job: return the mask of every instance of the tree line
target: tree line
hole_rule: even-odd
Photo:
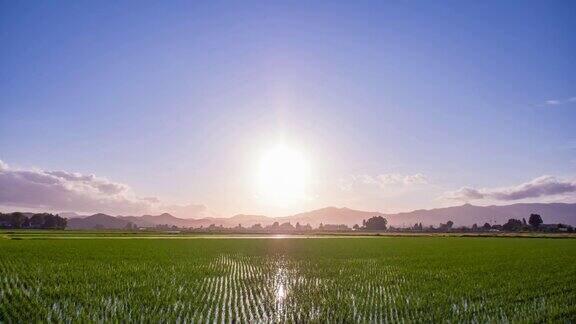
[[[537,214],[530,214],[528,221],[524,218],[520,219],[510,218],[505,224],[491,224],[487,222],[480,226],[474,223],[471,227],[465,226],[454,227],[454,222],[450,220],[445,223],[441,223],[438,227],[431,226],[423,226],[422,223],[417,223],[410,227],[403,227],[399,228],[395,227],[390,227],[386,228],[380,225],[377,230],[385,230],[393,232],[498,232],[502,231],[507,232],[565,232],[572,233],[576,231],[573,226],[565,224],[545,224],[541,215]]]
[[[421,222],[408,227],[400,227],[388,226],[388,220],[382,216],[375,216],[363,221],[361,226],[357,224],[351,228],[344,224],[321,224],[315,229],[310,224],[302,225],[298,222],[294,226],[289,222],[282,223],[276,222],[266,226],[259,224],[244,228],[241,224],[232,228],[226,228],[221,225],[217,226],[213,224],[207,227],[183,229],[188,231],[195,232],[274,233],[336,232],[366,231],[409,232],[493,232],[497,231],[516,232],[532,232],[536,231],[547,232],[574,232],[574,227],[564,224],[544,224],[542,217],[538,214],[531,214],[527,220],[511,218],[504,225],[486,223],[482,225],[474,224],[470,227],[464,226],[455,227],[454,222],[450,220],[436,227],[431,225],[425,227]],[[68,221],[56,214],[44,213],[28,213],[14,212],[12,213],[0,213],[0,228],[7,229],[65,229]],[[154,230],[182,230],[175,226],[165,225],[158,225]],[[127,223],[125,230],[139,230],[135,224]]]
[[[352,228],[345,224],[326,224],[320,223],[318,227],[313,227],[309,224],[303,225],[299,223],[293,224],[286,222],[281,223],[277,222],[268,225],[256,224],[249,226],[243,226],[241,223],[234,227],[225,227],[221,225],[212,224],[206,227],[202,226],[197,228],[180,228],[176,226],[167,224],[159,225],[149,230],[171,230],[195,233],[249,233],[272,234],[289,234],[322,233],[361,232],[410,232],[419,233],[472,232],[519,232],[523,231],[528,232],[566,232],[570,233],[574,232],[573,226],[562,224],[544,224],[541,216],[537,214],[531,214],[528,221],[525,219],[520,220],[512,218],[502,225],[485,223],[484,225],[473,224],[472,226],[455,226],[454,222],[449,220],[436,226],[431,225],[425,226],[421,223],[417,223],[412,226],[405,227],[400,227],[388,226],[388,220],[382,216],[376,216],[363,220],[362,225],[355,224]],[[125,228],[129,230],[142,230],[130,222]]]
[[[67,220],[57,215],[46,213],[38,213],[34,214],[28,213],[15,212],[11,213],[0,213],[0,228],[7,229],[65,229],[67,225]]]

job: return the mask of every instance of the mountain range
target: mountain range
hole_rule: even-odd
[[[61,215],[68,218],[68,228],[75,229],[88,229],[98,227],[114,229],[124,228],[127,224],[132,223],[139,227],[153,227],[159,225],[165,225],[189,228],[207,227],[213,224],[217,226],[232,227],[239,225],[248,227],[258,223],[264,226],[277,222],[281,223],[288,222],[294,224],[299,223],[303,225],[308,224],[316,228],[320,223],[327,224],[344,224],[350,226],[357,224],[361,225],[363,220],[379,215],[384,216],[392,226],[410,226],[416,223],[421,223],[425,225],[436,225],[452,220],[456,226],[469,226],[475,223],[480,226],[485,223],[496,224],[504,224],[510,218],[527,219],[531,213],[541,214],[545,223],[555,224],[560,223],[576,225],[576,204],[560,203],[523,203],[503,206],[477,206],[469,204],[458,206],[389,214],[356,210],[345,208],[328,207],[294,215],[281,217],[270,217],[262,215],[238,215],[228,218],[209,217],[197,219],[190,219],[178,218],[166,213],[158,215],[128,216],[113,216],[100,213],[89,216],[82,216],[72,212],[62,213]]]

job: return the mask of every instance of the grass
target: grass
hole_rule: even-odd
[[[481,238],[467,237],[386,237],[356,238],[212,239],[178,240],[158,238],[145,240],[101,239],[86,238],[81,240],[33,239],[20,235],[21,240],[0,239],[0,321],[12,322],[61,321],[93,322],[110,321],[169,321],[220,322],[241,321],[334,322],[338,321],[385,322],[443,321],[460,322],[501,322],[576,321],[576,239]]]

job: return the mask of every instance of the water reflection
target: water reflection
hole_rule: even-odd
[[[276,300],[279,302],[283,301],[285,297],[285,292],[284,283],[280,283],[277,289],[276,294]]]
[[[275,311],[277,320],[281,320],[284,316],[285,310],[285,302],[287,291],[287,271],[285,265],[284,267],[284,262],[280,261],[277,266],[276,272],[274,277],[275,297]]]

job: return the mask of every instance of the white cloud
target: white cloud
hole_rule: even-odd
[[[54,211],[69,210],[84,212],[122,213],[126,214],[147,212],[151,210],[158,201],[154,198],[138,198],[129,186],[100,177],[64,171],[50,171],[37,169],[27,170],[13,169],[0,160],[0,205],[50,210]]]
[[[425,176],[419,173],[411,175],[404,175],[396,173],[392,174],[382,174],[375,177],[379,181],[375,181],[382,186],[391,185],[406,185],[425,184],[428,182]]]
[[[546,175],[534,179],[528,182],[515,186],[496,188],[476,188],[464,187],[454,191],[445,193],[441,198],[450,199],[465,201],[472,200],[488,200],[509,201],[560,195],[576,193],[576,182],[558,179],[555,177]]]
[[[403,186],[411,186],[424,184],[428,183],[427,179],[423,174],[419,173],[407,175],[396,173],[389,173],[391,174],[367,175],[354,175],[339,179],[338,184],[339,188],[343,191],[352,191],[356,187],[360,185],[367,186],[372,186],[384,188]]]
[[[8,164],[7,164],[1,160],[0,161],[0,172],[1,172],[8,169],[9,168]]]
[[[164,210],[176,217],[183,218],[195,218],[216,217],[217,215],[210,211],[207,206],[200,204],[190,204],[186,205],[172,205],[164,207]]]
[[[557,106],[567,104],[575,103],[576,101],[576,97],[570,97],[572,98],[564,99],[551,99],[547,100],[544,102],[544,106]]]
[[[168,212],[177,217],[188,218],[195,218],[210,217],[216,215],[205,206],[192,204],[182,205],[168,204],[155,197],[137,197],[130,186],[90,174],[89,175],[64,171],[52,171],[37,169],[25,170],[12,168],[0,159],[0,205],[9,210],[16,207],[55,212],[66,211],[72,211],[82,213],[95,213],[100,212],[115,215],[138,215],[146,213],[157,213]]]

